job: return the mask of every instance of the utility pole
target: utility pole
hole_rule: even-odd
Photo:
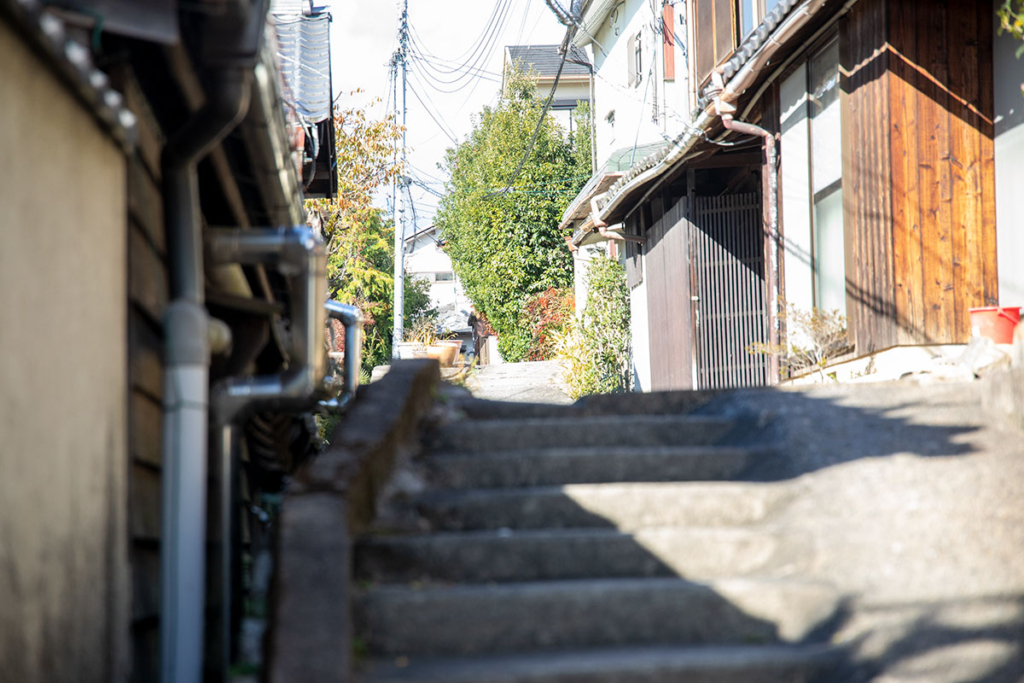
[[[401,193],[402,208],[397,210],[399,220],[395,223],[394,264],[393,344],[392,357],[398,358],[398,345],[404,341],[404,241],[406,230],[406,214],[407,206],[406,193]],[[402,163],[403,177],[396,182],[406,182],[405,171],[407,163],[406,152],[407,86],[407,54],[409,38],[408,9],[408,0],[403,0],[403,7],[400,19],[399,47],[395,54],[394,60],[401,66],[402,76]],[[393,214],[397,207],[397,193],[394,193]]]

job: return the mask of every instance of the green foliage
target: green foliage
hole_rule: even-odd
[[[571,324],[574,316],[574,293],[572,289],[561,289],[550,288],[544,292],[528,297],[524,305],[519,328],[529,333],[529,347],[526,352],[526,359],[530,361],[548,360],[554,357],[555,343],[555,335],[563,331],[567,325]]]
[[[450,175],[447,195],[441,201],[436,219],[458,277],[478,311],[484,311],[499,336],[499,349],[508,362],[526,358],[531,344],[529,333],[518,326],[526,298],[552,288],[567,288],[572,282],[572,259],[558,226],[561,213],[590,175],[590,127],[582,126],[571,136],[550,116],[545,117],[527,161],[518,175],[514,172],[528,149],[543,108],[543,100],[528,75],[511,66],[505,77],[505,88],[496,106],[483,108],[468,139],[446,153],[445,166]]]
[[[1015,39],[1024,40],[1024,0],[1006,0],[996,13],[1000,21],[999,32],[1000,35],[1006,32],[1010,33]],[[1016,53],[1018,59],[1024,54],[1024,45],[1020,45]]]
[[[430,291],[431,285],[429,281],[423,278],[417,278],[406,275],[405,280],[403,307],[404,311],[403,324],[403,329],[410,329],[415,327],[422,321],[436,322],[438,311],[432,304],[430,297]]]
[[[562,379],[571,398],[576,398],[589,394],[625,392],[630,390],[632,385],[629,296],[624,269],[617,261],[602,255],[590,262],[587,274],[589,291],[583,315],[555,336],[556,357],[562,362]]]
[[[391,114],[380,120],[372,120],[365,109],[351,108],[337,111],[334,118],[338,164],[339,195],[331,200],[311,200],[307,205],[320,214],[327,246],[329,295],[334,299],[359,306],[364,316],[363,376],[368,378],[372,367],[390,362],[393,313],[394,226],[381,209],[373,205],[374,193],[399,175],[402,167],[394,160],[394,146],[403,132]],[[428,294],[429,284],[406,279],[405,322],[432,313]]]

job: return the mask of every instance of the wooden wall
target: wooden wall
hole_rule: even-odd
[[[640,212],[647,242],[644,246],[647,275],[648,321],[649,329],[652,391],[694,389],[693,365],[694,361],[689,236],[687,225],[687,201],[684,197],[668,207],[665,197],[658,195],[651,200],[652,212]]]
[[[992,4],[984,0],[861,0],[839,24],[843,87],[844,212],[847,240],[847,314],[859,354],[897,344],[966,342],[970,334],[968,308],[996,304],[998,291],[996,267],[991,47]]]
[[[128,165],[129,285],[129,370],[130,392],[129,437],[129,559],[131,564],[133,589],[132,612],[133,681],[159,681],[162,402],[163,392],[162,357],[163,340],[162,319],[168,300],[168,283],[162,200],[160,185],[160,156],[163,143],[159,128],[129,66],[118,66],[110,72],[114,86],[125,95],[128,108],[139,116],[139,138],[136,150]]]
[[[886,32],[886,0],[863,0],[855,5],[843,24],[840,36],[844,224],[846,241],[847,318],[858,353],[870,353],[896,344],[895,305],[893,254],[892,196],[903,189],[891,187],[890,108],[889,53],[883,49]]]

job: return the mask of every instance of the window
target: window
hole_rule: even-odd
[[[440,282],[449,282],[454,281],[454,276],[453,272],[437,272],[435,275],[435,281]]]
[[[842,192],[842,147],[838,42],[833,39],[795,68],[782,82],[780,93],[782,137],[782,209],[786,219],[786,290],[788,302],[805,310],[813,307],[846,313],[845,270],[846,266]]]
[[[745,38],[760,24],[771,10],[778,4],[780,0],[739,0],[739,9],[738,16],[740,20],[740,36],[741,40]]]
[[[628,85],[637,88],[642,80],[642,31],[629,36],[627,47],[628,57]]]
[[[694,37],[696,42],[695,59],[696,76],[699,83],[703,83],[709,78],[714,67],[726,59],[732,52],[735,46],[735,22],[734,15],[737,9],[736,0],[697,0],[695,4],[694,19]]]
[[[811,188],[813,212],[813,228],[815,291],[815,306],[820,309],[845,311],[845,245],[843,229],[842,180],[842,157],[839,88],[839,56],[838,41],[834,40],[808,61],[808,100],[810,123]]]

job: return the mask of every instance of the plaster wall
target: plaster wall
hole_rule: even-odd
[[[597,74],[594,107],[596,127],[598,165],[603,164],[616,149],[647,144],[676,136],[682,129],[690,109],[688,66],[681,41],[685,40],[686,26],[679,21],[679,14],[685,11],[685,3],[676,3],[676,17],[673,28],[678,40],[674,41],[675,80],[665,82],[662,37],[651,28],[662,24],[661,15],[653,16],[650,3],[640,0],[626,0],[613,10],[595,35],[596,43],[591,45]],[[629,36],[642,34],[641,81],[636,85],[629,85]],[[614,111],[614,124],[609,122],[609,115]]]
[[[127,240],[124,158],[91,117],[12,32],[0,23],[0,219],[0,681],[95,683],[126,680],[129,672],[129,615],[131,599],[127,554]]]
[[[634,391],[643,392],[651,390],[651,372],[650,341],[646,277],[641,283],[630,291],[630,320],[633,366]]]

